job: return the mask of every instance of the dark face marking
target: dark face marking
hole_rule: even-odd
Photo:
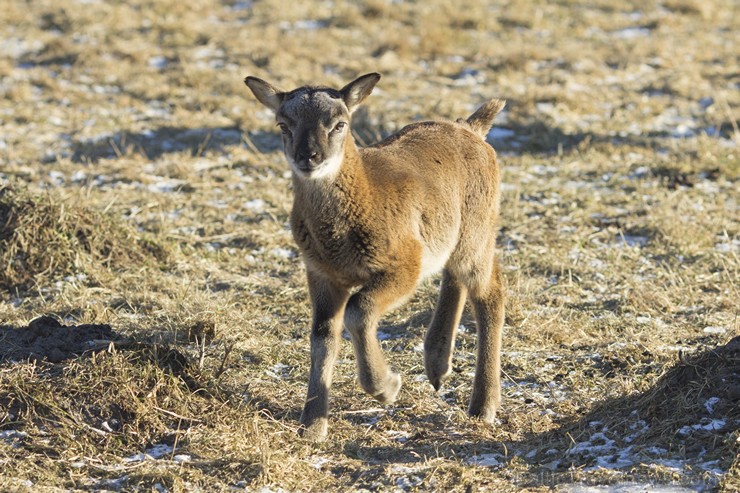
[[[333,89],[323,88],[303,87],[286,94],[280,107],[276,114],[276,119],[283,134],[283,142],[285,155],[295,172],[304,177],[319,177],[332,174],[341,162],[344,140],[349,128],[350,114],[339,92]]]

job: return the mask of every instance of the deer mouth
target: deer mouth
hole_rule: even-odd
[[[313,172],[320,168],[323,163],[313,163],[309,160],[294,160],[294,167],[299,174],[304,175],[309,175]]]
[[[293,160],[292,163],[294,170],[299,176],[306,178],[322,178],[328,176],[334,175],[339,168],[341,163],[341,156],[337,157],[331,157],[316,161],[312,159],[297,160]]]

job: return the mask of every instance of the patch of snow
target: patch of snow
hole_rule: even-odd
[[[106,479],[101,479],[97,481],[92,485],[95,487],[108,492],[108,488],[109,488],[115,491],[121,491],[124,487],[129,478],[128,474],[118,478]]]
[[[307,462],[313,467],[317,470],[321,470],[325,464],[332,462],[328,458],[317,456],[311,456],[307,458]]]
[[[391,438],[401,443],[406,443],[411,435],[407,432],[396,430],[386,430],[385,433],[387,435]]]
[[[42,40],[36,40],[30,41],[26,39],[18,38],[4,38],[0,40],[0,51],[6,57],[17,59],[21,58],[28,53],[39,51],[45,46]]]
[[[550,102],[539,102],[535,104],[535,109],[539,112],[547,114],[553,112],[555,108],[554,104]]]
[[[253,1],[247,0],[249,1],[242,1],[234,3],[230,8],[231,10],[238,11],[243,10],[247,10],[251,9],[253,5]]]
[[[270,369],[264,371],[270,376],[277,379],[283,379],[287,378],[292,367],[288,365],[281,363],[277,363]]]
[[[708,413],[710,414],[714,413],[714,406],[718,403],[720,402],[720,398],[716,397],[711,397],[705,401],[704,406]]]
[[[688,354],[690,354],[696,351],[696,349],[688,346],[676,345],[661,345],[656,348],[661,351],[673,351],[682,352]]]
[[[653,456],[658,456],[663,455],[667,453],[667,449],[659,447],[653,446],[652,447],[648,447],[641,450],[642,454],[647,454]]]
[[[453,85],[458,86],[469,86],[481,84],[485,83],[485,75],[479,71],[474,69],[469,68],[465,68],[458,74],[453,77]]]
[[[168,65],[168,61],[166,57],[162,56],[155,56],[149,58],[147,62],[149,66],[155,68],[160,69],[164,69]]]
[[[146,460],[147,459],[146,454],[134,454],[123,458],[123,462],[142,462]]]
[[[609,469],[620,469],[632,466],[635,462],[632,447],[631,446],[621,450],[618,450],[614,453],[606,454],[602,456],[596,457],[596,463],[593,467],[586,468],[586,470]]]
[[[269,251],[271,256],[283,258],[287,259],[296,257],[297,253],[289,249],[283,248],[276,248]]]
[[[64,281],[67,282],[71,283],[77,281],[83,281],[87,279],[88,277],[87,275],[83,273],[78,273],[80,274],[72,275],[64,277]]]
[[[734,237],[730,242],[729,240],[719,243],[715,244],[715,250],[721,253],[725,253],[740,252],[740,239]]]
[[[51,180],[55,185],[62,186],[65,182],[65,178],[63,173],[55,170],[53,170],[48,173],[48,175]]]
[[[708,326],[703,329],[703,332],[707,334],[725,334],[727,331],[727,329],[723,327],[715,326]]]
[[[260,489],[256,491],[259,493],[288,493],[287,491],[280,487],[273,489],[267,486],[264,486]],[[244,487],[247,487],[247,485],[240,481],[240,482],[236,484],[242,483]]]
[[[484,467],[496,467],[501,465],[501,462],[498,460],[499,454],[489,453],[488,454],[476,455],[468,458],[465,462],[466,464]]]
[[[626,443],[630,443],[640,436],[649,431],[650,427],[645,421],[640,419],[630,425],[630,429],[635,431],[624,439]]]
[[[695,489],[672,485],[662,485],[651,483],[636,483],[626,482],[609,485],[601,485],[595,486],[576,483],[564,484],[560,485],[555,489],[559,493],[653,493],[692,493],[703,490],[700,487]]]
[[[145,450],[146,455],[155,459],[158,459],[173,452],[173,447],[169,445],[163,444],[156,444],[151,447]]]
[[[717,467],[720,460],[714,460],[698,464],[700,468],[707,472],[715,475],[720,476],[724,475],[727,472]]]
[[[504,140],[509,139],[515,136],[517,134],[513,130],[505,128],[495,127],[488,132],[487,136],[487,140]]]
[[[644,179],[648,177],[650,173],[650,168],[646,166],[640,166],[630,173],[628,176],[629,179]]]
[[[8,430],[0,431],[0,440],[4,440],[9,442],[28,437],[28,435],[26,432],[10,429],[12,430]]]
[[[176,191],[182,187],[186,182],[182,180],[172,179],[168,179],[162,178],[161,180],[154,183],[150,184],[146,187],[149,191],[159,193],[171,193]]]
[[[599,432],[591,435],[590,440],[577,443],[568,450],[565,454],[572,455],[589,452],[593,453],[610,452],[615,448],[614,444],[614,440],[609,439],[604,433]]]
[[[692,431],[696,430],[711,431],[718,431],[724,428],[726,424],[726,421],[721,419],[711,419],[703,418],[699,424],[687,425],[679,429],[677,433],[681,435],[689,435]]]
[[[403,490],[409,490],[414,488],[422,483],[422,479],[418,476],[414,475],[409,475],[411,476],[406,476],[398,478],[395,482],[395,485]]]
[[[129,463],[136,462],[141,462],[146,460],[159,459],[173,452],[172,446],[164,444],[156,444],[146,450],[142,453],[135,454],[131,456],[124,458],[123,462]]]
[[[292,23],[285,21],[279,23],[278,27],[283,30],[318,30],[323,28],[327,26],[327,23],[325,21],[315,20],[299,20]]]
[[[258,213],[263,211],[266,204],[264,200],[260,199],[253,199],[242,204],[242,207],[251,211]]]
[[[400,464],[393,464],[390,468],[390,473],[395,474],[410,474],[417,473],[425,469],[425,467],[419,466],[413,466],[413,467]]]
[[[674,137],[681,138],[694,136],[694,132],[692,128],[688,125],[683,123],[677,125],[671,134]]]
[[[80,170],[78,170],[72,174],[71,179],[72,182],[77,183],[83,182],[87,179],[87,175],[84,171]]]
[[[704,109],[708,108],[708,107],[713,105],[715,101],[712,97],[702,97],[699,101],[700,106]]]
[[[717,194],[721,192],[720,186],[716,182],[708,180],[697,182],[694,186],[695,189],[704,192],[705,194],[712,195]],[[694,208],[696,210],[701,210],[701,204],[697,203]]]
[[[631,247],[642,247],[648,244],[649,238],[645,236],[627,235],[619,234],[616,239],[618,245],[625,245]]]
[[[210,206],[214,208],[220,209],[224,209],[228,207],[228,202],[224,200],[218,199],[220,200],[212,200],[206,203]]]

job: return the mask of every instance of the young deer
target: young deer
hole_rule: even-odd
[[[438,304],[424,342],[425,369],[429,380],[436,390],[451,371],[451,356],[455,335],[467,296],[471,299],[477,322],[478,338],[477,362],[469,413],[491,423],[500,404],[500,356],[504,307],[502,276],[495,254],[500,190],[495,150],[483,140],[505,101],[492,99],[465,120],[454,122],[422,122],[409,125],[380,143],[361,149],[356,146],[350,131],[351,114],[370,93],[381,77],[376,72],[359,77],[340,90],[310,85],[285,92],[254,76],[244,81],[260,102],[273,111],[282,134],[285,155],[293,171],[294,201],[291,217],[292,232],[304,259],[313,313],[311,333],[311,364],[308,393],[301,419],[303,436],[318,441],[327,437],[329,391],[344,326],[348,329],[356,357],[361,387],[381,403],[393,403],[399,391],[402,379],[387,366],[377,338],[377,325],[383,314],[407,299],[421,279],[444,268]]]

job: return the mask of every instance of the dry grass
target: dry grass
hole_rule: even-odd
[[[168,256],[166,249],[149,235],[137,233],[130,225],[101,211],[87,208],[78,204],[85,201],[84,194],[80,193],[72,200],[64,200],[51,194],[33,195],[24,190],[17,192],[9,188],[0,188],[0,266],[0,287],[11,292],[27,291],[33,288],[42,289],[46,284],[72,276],[92,284],[99,284],[103,277],[109,277],[133,263],[142,268],[155,265],[167,266]]]
[[[271,490],[544,491],[577,482],[607,484],[631,480],[733,491],[739,489],[737,390],[716,378],[737,381],[738,359],[728,343],[739,333],[738,108],[738,4],[717,1],[613,2],[397,2],[371,0],[349,3],[262,1],[127,1],[6,1],[0,23],[0,324],[4,348],[40,314],[54,315],[65,325],[110,324],[114,344],[97,341],[96,352],[0,363],[0,491],[72,490],[175,491]],[[388,315],[382,325],[389,358],[405,379],[398,404],[382,408],[359,390],[348,341],[337,368],[329,442],[316,447],[298,439],[295,432],[307,381],[309,311],[303,271],[286,222],[291,205],[290,181],[272,119],[249,95],[241,80],[250,73],[287,87],[309,82],[339,85],[370,70],[384,73],[378,89],[356,116],[354,130],[359,140],[369,143],[416,119],[464,117],[485,98],[504,97],[509,103],[491,139],[503,163],[502,252],[508,288],[504,365],[506,380],[500,423],[492,428],[465,418],[475,347],[474,321],[464,318],[451,379],[436,396],[424,378],[419,345],[436,301],[437,278],[424,283],[407,306]]]

